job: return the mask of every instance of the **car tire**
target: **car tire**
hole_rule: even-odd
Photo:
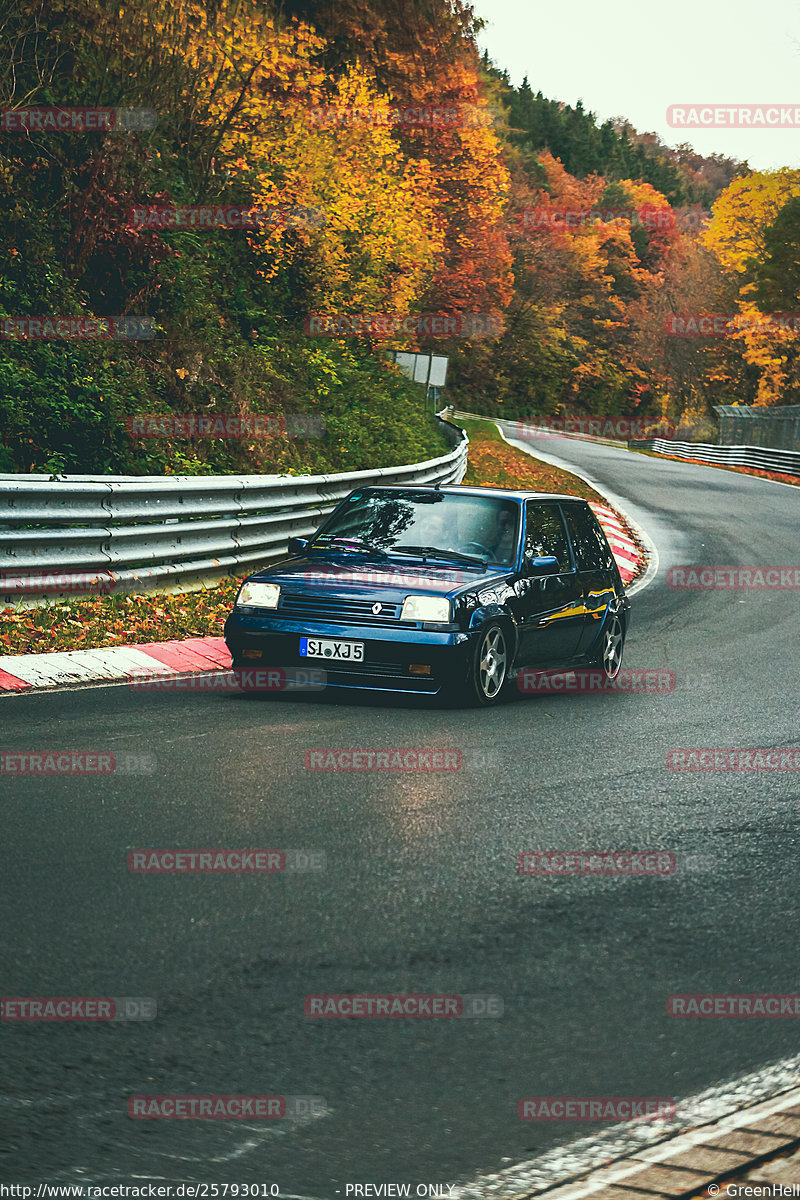
[[[468,666],[468,702],[474,706],[487,707],[496,703],[506,682],[511,663],[508,633],[499,622],[493,621],[484,626],[477,636]]]
[[[623,619],[618,612],[611,611],[608,615],[600,634],[600,646],[592,661],[592,665],[601,669],[606,679],[612,681],[617,678],[621,668],[625,639],[625,629]]]

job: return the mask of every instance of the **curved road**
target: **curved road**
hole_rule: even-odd
[[[2,778],[3,995],[155,996],[157,1020],[110,1025],[2,1024],[3,1177],[16,1182],[276,1182],[284,1194],[334,1199],[350,1183],[465,1181],[597,1130],[597,1125],[519,1122],[515,1106],[519,1096],[687,1096],[795,1053],[798,1027],[790,1020],[673,1020],[666,1015],[666,997],[675,992],[790,992],[797,989],[799,798],[798,774],[676,774],[665,767],[670,747],[798,747],[798,595],[796,591],[680,592],[665,586],[665,569],[681,563],[791,565],[800,562],[800,491],[725,471],[654,459],[555,436],[540,445],[617,493],[659,548],[660,573],[634,600],[625,666],[671,668],[678,679],[673,694],[523,697],[484,713],[386,699],[251,699],[227,695],[138,692],[119,686],[8,698],[3,703],[3,750],[79,749],[155,755],[154,774],[80,779]],[[133,875],[125,867],[130,848],[299,847],[325,851],[326,871],[255,877]],[[285,1122],[131,1121],[126,1097],[140,1093],[274,1093],[325,1097],[328,1115]],[[303,998],[321,992],[493,993],[505,1000],[502,1020],[313,1020],[305,1017]],[[670,878],[530,878],[516,873],[516,855],[524,849],[671,849],[679,867]],[[309,747],[460,747],[468,758],[465,770],[448,774],[310,774],[303,766]]]

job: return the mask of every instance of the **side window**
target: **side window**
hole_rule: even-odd
[[[613,559],[604,535],[598,525],[593,513],[581,507],[564,506],[565,517],[580,568],[586,570],[606,570],[612,565]]]
[[[530,502],[526,503],[525,549],[526,557],[553,556],[557,559],[560,571],[570,571],[572,567],[567,538],[558,508],[553,505]]]

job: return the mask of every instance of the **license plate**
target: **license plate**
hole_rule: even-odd
[[[340,661],[363,662],[364,658],[364,642],[306,638],[301,638],[299,652],[302,657],[321,658],[331,661],[336,660]]]

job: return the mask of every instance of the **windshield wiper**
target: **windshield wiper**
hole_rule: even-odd
[[[429,546],[413,546],[397,545],[392,549],[396,552],[422,557],[424,562],[431,558],[437,558],[469,564],[485,568],[487,564],[486,559],[446,549]]]
[[[385,558],[388,556],[385,550],[359,538],[351,538],[325,534],[314,540],[311,549],[323,544],[330,545],[345,552],[350,551],[364,553],[375,554]]]

